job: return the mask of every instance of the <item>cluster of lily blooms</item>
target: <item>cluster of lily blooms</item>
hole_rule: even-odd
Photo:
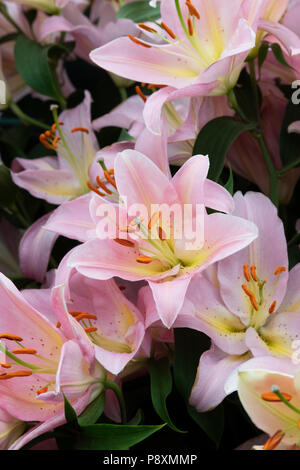
[[[193,145],[201,128],[212,118],[236,114],[226,98],[236,83],[249,55],[257,51],[263,39],[280,44],[290,68],[281,67],[270,52],[259,75],[263,99],[261,122],[274,164],[279,170],[282,165],[274,140],[279,134],[287,100],[275,84],[275,78],[290,84],[300,76],[300,2],[284,0],[161,0],[161,20],[136,24],[129,20],[118,20],[115,13],[126,1],[94,0],[89,17],[82,15],[84,2],[31,1],[21,3],[41,9],[35,36],[43,43],[58,32],[65,31],[76,43],[75,54],[108,71],[119,86],[138,81],[135,93],[106,115],[91,122],[91,96],[87,90],[83,102],[76,107],[59,113],[57,105],[52,105],[53,126],[40,136],[40,141],[52,152],[51,156],[33,159],[15,158],[11,168],[13,182],[35,196],[58,207],[35,222],[24,234],[19,249],[20,264],[23,274],[42,283],[42,288],[19,291],[4,274],[0,274],[0,448],[19,449],[36,437],[65,423],[64,394],[79,416],[100,393],[106,393],[105,414],[116,422],[121,422],[120,410],[112,393],[104,392],[107,377],[119,385],[145,371],[145,362],[150,356],[158,358],[168,354],[174,343],[173,328],[192,328],[211,337],[211,348],[201,356],[189,402],[201,413],[214,408],[230,393],[237,391],[242,404],[256,426],[271,436],[264,448],[300,448],[300,365],[296,355],[300,345],[300,264],[290,271],[283,223],[269,197],[269,175],[257,143],[250,134],[244,133],[229,150],[228,161],[234,171],[256,184],[262,192],[236,193],[232,196],[224,187],[208,179],[210,156],[192,154]],[[158,206],[191,207],[191,220],[195,221],[197,204],[205,207],[202,219],[203,239],[201,246],[190,249],[186,239],[174,236],[177,229],[171,217],[167,227]],[[81,242],[63,258],[56,270],[47,271],[52,249],[59,235]],[[100,149],[94,132],[108,125],[126,129],[131,138]],[[299,168],[290,170],[280,180],[279,201],[288,203],[300,175]],[[105,237],[104,207],[113,207],[116,237]],[[5,2],[18,23],[22,12],[20,4]],[[143,216],[138,216],[131,208],[144,207]],[[180,167],[173,177],[169,165]],[[8,88],[13,96],[12,82],[7,78]],[[127,218],[125,226],[118,223],[121,217]],[[295,122],[293,131],[300,130]]]

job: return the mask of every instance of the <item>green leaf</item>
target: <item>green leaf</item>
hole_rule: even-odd
[[[142,426],[130,425],[100,424],[93,424],[95,425],[83,426],[78,434],[73,434],[68,438],[63,440],[62,444],[64,449],[89,450],[127,450],[134,445],[144,440],[164,427],[166,425],[140,425]]]
[[[288,133],[288,129],[289,125],[296,121],[300,120],[300,107],[298,104],[294,104],[290,101],[287,106],[285,114],[282,125],[280,139],[280,154],[283,166],[290,165],[300,157],[300,134],[296,133]]]
[[[93,402],[89,404],[87,408],[84,411],[78,418],[78,422],[80,426],[84,426],[94,424],[99,419],[102,414],[104,410],[105,404],[105,393],[101,393]]]
[[[79,427],[77,415],[75,411],[72,406],[64,395],[64,408],[65,416],[67,424],[73,426],[71,427],[77,428]]]
[[[143,1],[137,1],[129,3],[121,7],[117,15],[117,19],[129,19],[137,23],[141,22],[142,23],[148,21],[155,21],[161,18],[160,10],[160,6],[159,2],[155,8],[154,8],[149,5],[149,0],[145,0]]]
[[[198,413],[189,403],[189,398],[195,379],[200,358],[203,352],[209,349],[210,345],[210,340],[206,335],[195,330],[177,328],[174,330],[175,338],[174,377],[176,388],[184,399],[186,404],[187,410],[190,416],[213,441],[218,444],[222,436],[224,427],[224,417],[222,404],[214,410],[206,413]]]
[[[259,49],[258,55],[258,59],[259,71],[266,60],[269,48],[269,43],[265,41],[263,41]]]
[[[282,51],[281,46],[277,43],[273,43],[271,46],[272,51],[277,61],[282,65],[288,68],[293,69],[286,61]]]
[[[210,167],[208,175],[208,178],[214,181],[218,181],[225,164],[225,161],[228,150],[235,141],[243,132],[255,129],[257,123],[250,123],[246,124],[231,117],[220,117],[208,122],[199,133],[194,146],[193,155],[199,154],[208,155],[210,160]]]
[[[227,183],[224,186],[225,190],[226,189],[232,196],[234,192],[234,182],[232,169],[233,168],[229,167],[230,173]]]
[[[15,45],[15,64],[19,73],[27,85],[28,85],[34,90],[44,95],[59,101],[61,102],[65,100],[61,95],[55,81],[54,75],[49,64],[48,56],[49,50],[49,46],[45,47],[23,35],[18,35]]]
[[[166,399],[170,394],[172,390],[172,376],[170,370],[169,361],[166,357],[159,360],[149,359],[149,366],[151,385],[151,392],[152,402],[155,410],[162,420],[167,423],[170,428],[177,432],[182,432],[172,422],[169,415],[166,404]]]
[[[127,131],[126,129],[122,129],[120,135],[118,139],[118,142],[127,141],[133,141],[134,139]]]

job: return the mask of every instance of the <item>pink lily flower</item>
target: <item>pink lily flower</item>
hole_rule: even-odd
[[[147,102],[146,111],[153,121],[160,119],[161,110],[164,104],[177,98],[187,96],[218,95],[226,94],[235,86],[248,54],[256,45],[256,33],[258,28],[280,38],[281,42],[285,43],[290,53],[295,54],[300,52],[300,39],[292,32],[273,20],[273,10],[276,21],[281,20],[278,16],[282,10],[278,2],[263,1],[249,2],[249,0],[231,0],[225,4],[221,1],[195,0],[195,2],[182,0],[162,0],[161,5],[162,22],[160,26],[139,24],[140,29],[147,32],[146,39],[138,39],[132,36],[117,39],[91,52],[90,57],[96,64],[111,72],[116,73],[128,79],[155,84],[165,85],[166,87],[153,94]],[[148,41],[149,32],[155,38],[161,38],[160,44]],[[157,122],[155,128],[159,127]]]
[[[17,158],[13,161],[11,174],[14,181],[17,185],[29,191],[33,196],[44,199],[52,204],[59,204],[87,193],[89,189],[87,183],[90,177],[89,173],[90,167],[95,157],[97,149],[97,142],[91,126],[90,113],[91,97],[86,91],[84,101],[74,109],[62,112],[50,131],[41,135],[40,141],[48,148],[57,152],[57,156],[45,157],[31,160],[21,158]]]
[[[195,273],[203,270],[212,263],[225,257],[248,245],[257,235],[256,227],[250,222],[227,214],[214,214],[208,215],[203,211],[204,240],[201,247],[193,245],[192,249],[186,249],[186,238],[180,236],[176,240],[176,231],[178,227],[171,222],[164,226],[157,211],[153,214],[152,206],[164,204],[170,208],[175,203],[180,208],[189,203],[195,217],[197,204],[204,204],[208,207],[230,213],[233,208],[231,197],[224,188],[206,179],[209,165],[208,157],[195,156],[188,161],[171,180],[151,161],[145,156],[134,150],[125,150],[118,155],[115,161],[115,168],[110,174],[116,176],[110,178],[114,188],[113,193],[107,197],[100,196],[93,206],[94,220],[98,220],[96,229],[98,237],[83,244],[75,249],[69,259],[69,264],[88,277],[105,280],[114,276],[133,281],[146,279],[151,287],[163,322],[168,328],[172,325],[182,305],[189,282]],[[126,210],[119,205],[120,198],[127,198],[127,208],[134,208],[134,204],[141,204],[145,210],[145,220],[128,215],[133,224],[124,241],[124,228],[116,224],[115,228],[119,234],[116,239],[110,239],[103,233],[102,220],[98,214],[105,200],[109,201],[111,197],[113,210],[126,216]],[[148,228],[153,225],[158,235],[158,240],[153,241]]]
[[[36,290],[24,292],[27,299],[29,294],[31,303],[38,309],[41,295],[44,303],[51,303],[52,296],[57,317],[67,337],[71,339],[82,336],[93,345],[96,359],[112,374],[117,375],[135,356],[143,340],[145,331],[143,316],[132,302],[128,300],[122,292],[125,286],[119,287],[113,279],[102,281],[87,278],[76,271],[67,267],[67,259],[71,254],[67,254],[57,271],[54,284],[58,283],[63,279],[67,287],[63,290],[56,289],[53,294],[51,288],[43,289],[37,295]]]
[[[300,394],[299,367],[286,360],[268,357],[260,357],[252,359],[240,367],[238,374],[238,391],[239,397],[243,406],[253,422],[256,426],[271,436],[261,450],[299,450],[300,431],[299,426],[300,404]]]
[[[25,431],[26,427],[26,423],[15,418],[8,413],[4,410],[0,408],[0,450],[7,450],[18,438]]]
[[[214,273],[205,273],[203,278],[194,280],[190,285],[187,295],[188,304],[184,305],[174,326],[195,328],[205,333],[213,340],[212,348],[201,356],[197,375],[191,395],[190,402],[200,411],[205,411],[219,404],[226,395],[224,385],[232,373],[236,372],[238,366],[252,357],[266,355],[287,358],[291,358],[293,354],[293,341],[300,336],[300,319],[298,286],[300,265],[295,266],[288,275],[288,261],[284,228],[275,208],[268,198],[259,193],[247,193],[245,197],[238,193],[234,197],[236,207],[234,215],[243,216],[257,225],[259,230],[259,237],[247,248],[218,263]]]
[[[84,334],[78,335],[78,339],[67,339],[62,329],[56,323],[55,314],[48,304],[41,304],[43,314],[36,310],[6,277],[0,273],[0,290],[2,310],[0,325],[0,348],[2,355],[1,359],[0,388],[0,407],[17,419],[23,421],[37,421],[41,423],[30,430],[13,444],[12,448],[18,448],[38,435],[65,423],[63,395],[64,393],[79,415],[85,408],[104,389],[101,381],[105,376],[105,372],[102,366],[95,360],[94,350]]]

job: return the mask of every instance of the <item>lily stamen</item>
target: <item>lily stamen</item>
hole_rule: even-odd
[[[194,32],[194,30],[191,18],[188,18],[187,23],[188,29],[190,36],[193,36]]]
[[[88,333],[92,333],[97,331],[98,329],[95,327],[87,327],[89,328],[85,328],[85,332]]]
[[[252,279],[256,282],[258,282],[258,279],[256,275],[256,266],[254,265],[252,265],[250,269],[250,271]]]
[[[251,281],[250,280],[249,270],[249,266],[250,265],[246,264],[243,266],[243,270],[244,276],[247,282]]]
[[[145,23],[138,23],[138,26],[142,29],[148,32],[153,33],[157,33],[157,32],[154,28],[150,27],[149,26],[144,24]]]
[[[114,179],[112,178],[111,173],[111,172],[104,170],[104,175],[107,181],[116,189],[117,189],[117,187]]]
[[[35,349],[31,348],[23,348],[19,349],[16,349],[12,350],[12,353],[18,355],[25,354],[29,354],[33,355],[37,354],[37,351]]]
[[[191,2],[192,1],[188,0],[186,2],[186,6],[188,7],[190,15],[193,16],[195,16],[199,21],[200,19],[200,14],[196,8]]]
[[[280,402],[282,401],[280,397],[274,392],[266,392],[262,394],[261,397],[264,401],[271,402]],[[293,398],[292,397],[291,395],[287,393],[281,392],[281,394],[284,398],[285,400],[289,401]]]
[[[108,194],[111,195],[112,193],[112,191],[111,191],[106,187],[104,183],[102,183],[99,176],[97,176],[96,179],[98,186],[102,189]]]
[[[79,132],[83,132],[87,134],[89,134],[89,130],[87,128],[80,126],[76,127],[71,130],[71,133]]]
[[[276,299],[271,305],[269,309],[269,314],[273,314],[275,310],[277,302],[276,303]]]
[[[24,339],[19,336],[12,334],[0,334],[0,339],[5,339],[15,341],[20,341],[18,342],[24,341],[22,340]]]
[[[172,39],[176,39],[177,37],[173,31],[162,21],[160,25],[162,28],[163,29],[167,32]]]
[[[278,274],[282,274],[281,273],[286,271],[286,268],[283,266],[278,266],[274,272],[274,275],[277,276]]]
[[[144,43],[136,38],[130,34],[128,36],[130,40],[136,44],[140,45],[147,48],[150,48],[153,47],[148,44]]]
[[[153,258],[146,256],[139,256],[135,258],[138,263],[147,264],[151,263],[153,260]]]
[[[283,438],[285,434],[280,430],[278,430],[274,435],[269,438],[263,447],[263,450],[273,450],[279,445]]]
[[[144,102],[148,101],[147,100],[147,98],[141,90],[142,89],[138,86],[136,86],[135,89],[136,93],[141,97]]]
[[[32,371],[20,370],[18,371],[13,372],[2,374],[4,375],[0,375],[0,380],[5,380],[17,377],[27,377],[32,375]]]

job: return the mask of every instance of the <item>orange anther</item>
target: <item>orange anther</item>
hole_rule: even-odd
[[[7,363],[0,363],[1,367],[5,368],[6,369],[12,368],[11,367],[11,365]]]
[[[269,309],[269,314],[273,314],[275,310],[277,302],[276,303],[276,299],[271,305]]]
[[[148,32],[153,33],[157,33],[157,32],[154,28],[150,27],[149,26],[144,24],[145,23],[138,23],[138,26],[142,29]]]
[[[274,275],[277,275],[281,273],[286,271],[286,268],[283,266],[278,266],[274,272]]]
[[[139,256],[135,258],[138,263],[147,264],[151,263],[153,260],[153,258],[146,256]]]
[[[85,328],[85,332],[88,333],[96,332],[97,330],[97,328],[95,327],[87,327],[89,328]]]
[[[275,393],[271,392],[266,392],[261,395],[261,397],[264,401],[271,402],[281,402],[281,400],[279,396]],[[292,398],[293,397],[289,394],[282,392],[281,391],[281,395],[288,401],[290,401]]]
[[[98,195],[102,197],[106,195],[105,194],[100,192],[99,190],[88,181],[87,184],[88,188],[94,192]]]
[[[147,100],[147,98],[141,90],[142,89],[138,86],[136,86],[135,89],[136,93],[141,97],[144,102],[148,101]]]
[[[242,288],[246,294],[249,298],[252,305],[255,310],[257,311],[259,310],[257,302],[255,298],[255,297],[254,293],[250,290],[249,290],[247,286],[243,284],[242,287]]]
[[[58,321],[56,325],[56,328],[60,328],[61,326],[61,322]]]
[[[162,21],[160,26],[167,32],[172,39],[176,39],[176,36],[174,32]]]
[[[52,134],[50,130],[45,131],[45,134],[44,134],[47,138],[51,138],[52,136]]]
[[[250,281],[249,270],[249,265],[247,264],[246,263],[243,267],[244,276],[245,278],[248,282]]]
[[[115,238],[114,241],[119,244],[123,246],[130,247],[130,248],[134,247],[134,243],[126,239]]]
[[[31,348],[19,348],[21,349],[16,349],[12,350],[12,353],[16,355],[29,354],[34,355],[38,352],[35,349]]]
[[[200,14],[196,8],[191,2],[192,1],[188,0],[186,2],[186,6],[188,7],[190,15],[195,16],[199,21],[200,17]]]
[[[97,176],[96,179],[98,186],[102,189],[108,194],[110,194],[108,195],[112,194],[112,190],[111,192],[105,185],[105,184],[102,183],[99,176]]]
[[[252,265],[250,269],[252,279],[256,282],[258,282],[258,279],[256,275],[256,266],[254,265]]]
[[[191,37],[192,35],[193,37],[194,31],[194,30],[191,18],[189,17],[187,21],[188,30]]]
[[[42,388],[37,391],[37,395],[39,395],[47,392],[48,391],[48,387],[46,386]]]
[[[84,313],[82,313],[75,317],[75,318],[78,322],[84,319],[86,319],[97,320],[97,316],[95,315],[83,312]]]
[[[283,438],[284,436],[284,432],[283,434],[281,430],[278,430],[274,435],[270,437],[263,447],[263,450],[274,450],[279,444]]]
[[[117,189],[117,187],[115,181],[112,177],[109,171],[104,170],[104,175],[106,179],[111,185]]]
[[[12,334],[0,334],[0,339],[5,339],[15,341],[20,341],[18,342],[24,341],[22,340],[24,339],[19,336]]]
[[[5,380],[17,377],[25,377],[33,375],[31,371],[23,370],[19,370],[21,371],[17,371],[3,374],[4,375],[0,375],[0,380]]]
[[[60,139],[60,137],[55,137],[52,142],[52,147],[53,145],[54,149],[57,149],[57,143]]]
[[[73,128],[71,131],[71,133],[79,132],[83,132],[87,134],[89,134],[89,130],[85,127],[80,126]]]
[[[136,38],[130,34],[128,36],[130,40],[136,44],[140,45],[146,48],[150,48],[153,47],[149,45],[145,43],[144,43]]]

